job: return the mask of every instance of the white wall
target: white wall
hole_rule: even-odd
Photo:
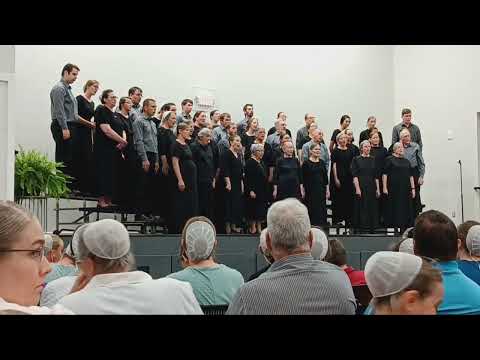
[[[192,86],[199,86],[215,89],[220,109],[231,113],[235,121],[242,119],[242,105],[252,102],[256,112],[264,126],[272,127],[276,112],[285,111],[288,116],[288,127],[295,132],[304,124],[303,119],[306,112],[315,112],[328,139],[338,124],[340,116],[346,113],[352,115],[354,134],[364,129],[367,117],[373,114],[377,116],[380,129],[387,135],[390,131],[393,113],[393,50],[391,46],[16,46],[16,57],[15,66],[17,75],[16,118],[16,143],[27,148],[35,148],[54,158],[54,144],[50,132],[50,109],[49,92],[54,83],[59,79],[62,66],[67,62],[76,63],[81,69],[79,79],[73,86],[74,93],[79,94],[86,79],[98,79],[101,84],[101,89],[112,88],[120,95],[126,95],[129,87],[136,85],[144,89],[144,97],[154,97],[161,104],[172,100],[178,107],[183,98],[192,96]],[[50,228],[54,223],[53,217],[48,220]]]
[[[477,131],[477,112],[480,112],[480,93],[477,88],[480,83],[480,46],[395,46],[394,51],[394,111],[396,122],[400,120],[400,115],[402,107],[410,107],[413,112],[413,121],[420,126],[424,145],[424,156],[426,160],[426,168],[425,185],[422,189],[423,202],[430,208],[436,209],[444,212],[458,223],[461,221],[459,168],[457,161],[461,160],[463,164],[463,179],[465,220],[479,218],[478,203],[478,195],[474,192],[473,187],[479,185],[478,172]],[[449,129],[453,135],[453,140],[447,140]]]
[[[156,98],[160,104],[171,100],[178,105],[184,97],[192,97],[192,86],[215,88],[220,109],[231,113],[235,121],[241,120],[243,103],[252,102],[264,125],[272,126],[276,113],[280,111],[287,111],[289,128],[297,130],[302,125],[305,112],[316,112],[328,138],[337,126],[340,116],[345,113],[352,114],[354,132],[358,134],[364,128],[367,117],[373,113],[379,118],[381,130],[387,122],[389,129],[392,116],[393,99],[392,95],[393,77],[392,47],[388,46],[17,46],[16,60],[17,84],[17,143],[46,152],[53,158],[54,152],[54,143],[49,133],[50,115],[49,90],[58,79],[62,66],[67,62],[73,62],[81,68],[79,79],[73,86],[74,93],[78,94],[87,79],[98,79],[103,89],[112,88],[120,95],[126,95],[128,88],[136,84],[144,90],[144,95]]]

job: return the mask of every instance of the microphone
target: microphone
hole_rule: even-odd
[[[461,166],[462,165],[461,160],[458,160],[458,162]]]

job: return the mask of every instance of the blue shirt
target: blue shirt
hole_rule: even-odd
[[[47,274],[47,275],[45,279],[45,283],[48,283],[65,276],[74,276],[78,275],[78,271],[77,267],[70,265],[54,264],[53,263],[51,272]]]
[[[462,315],[469,315],[480,314],[480,286],[461,272],[456,261],[448,261],[446,262],[441,262],[436,266],[442,271],[443,283],[445,292],[443,300],[438,310],[438,314],[442,315],[447,314]]]
[[[480,262],[476,261],[472,261],[461,260],[457,261],[460,271],[462,272],[469,278],[479,285],[480,285]]]

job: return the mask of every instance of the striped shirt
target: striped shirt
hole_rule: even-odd
[[[274,262],[268,271],[263,274],[258,278],[243,285],[236,294],[229,307],[226,314],[258,315],[262,314],[283,315],[305,315],[309,314],[332,315],[336,314],[355,315],[356,302],[348,276],[342,269],[334,265],[322,261],[314,260],[311,254],[291,255]]]

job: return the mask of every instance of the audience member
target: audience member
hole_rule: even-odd
[[[432,258],[438,261],[437,267],[442,273],[444,287],[445,291],[443,300],[438,310],[438,314],[453,314],[457,315],[466,314],[480,314],[480,286],[461,272],[456,261],[459,243],[457,230],[453,222],[445,215],[439,211],[429,210],[419,215],[415,223],[414,242],[414,251],[416,255]]]
[[[376,253],[369,258],[365,267],[365,275],[368,286],[373,296],[373,304],[376,315],[435,315],[439,309],[444,293],[441,272],[421,257],[405,253],[382,251]]]
[[[194,296],[191,285],[172,279],[165,278],[153,280],[149,274],[142,271],[131,271],[134,267],[134,258],[130,250],[130,240],[128,232],[122,224],[112,219],[106,219],[85,225],[78,230],[78,242],[74,243],[77,260],[80,272],[70,294],[62,298],[59,303],[78,314],[202,314],[200,307]]]
[[[480,286],[480,224],[476,222],[471,221],[460,225],[458,231],[459,238],[461,243],[458,254],[458,264],[459,268],[464,274],[475,282]],[[464,233],[461,233],[468,228],[466,238]]]
[[[357,270],[347,264],[347,254],[345,249],[343,245],[340,241],[336,239],[329,240],[329,251],[325,260],[326,261],[333,264],[338,266],[344,270],[348,277],[350,281],[352,286],[365,285],[366,283],[364,272],[360,270]]]
[[[214,258],[214,254],[217,244],[215,227],[211,221],[202,216],[200,217],[194,217],[188,220],[183,230],[180,247],[180,254],[183,270],[169,275],[167,277],[190,283],[196,298],[200,305],[216,305],[229,304],[235,294],[239,288],[244,282],[243,276],[236,270],[216,262]]]
[[[261,231],[259,239],[259,246],[258,248],[260,252],[263,256],[267,264],[267,265],[256,272],[249,277],[248,281],[251,281],[257,278],[268,270],[273,262],[275,261],[270,251],[267,247],[266,242],[266,236],[268,229],[269,228],[265,228]]]
[[[275,260],[270,269],[260,277],[243,285],[235,295],[226,313],[228,314],[355,314],[355,298],[347,276],[342,270],[332,264],[312,259],[311,250],[313,241],[311,227],[307,209],[302,203],[295,199],[287,199],[273,204],[268,211],[267,218],[268,229],[266,239],[267,246]]]
[[[323,260],[327,254],[329,249],[329,244],[327,236],[325,232],[321,229],[317,227],[312,227],[311,231],[313,239],[312,245],[311,252],[313,259],[318,260]]]
[[[72,312],[60,306],[56,306],[51,309],[44,307],[38,307],[41,293],[44,288],[46,275],[51,271],[51,267],[44,254],[44,233],[38,220],[24,208],[10,201],[0,201],[0,275],[0,311],[16,311],[28,314],[70,314]]]

